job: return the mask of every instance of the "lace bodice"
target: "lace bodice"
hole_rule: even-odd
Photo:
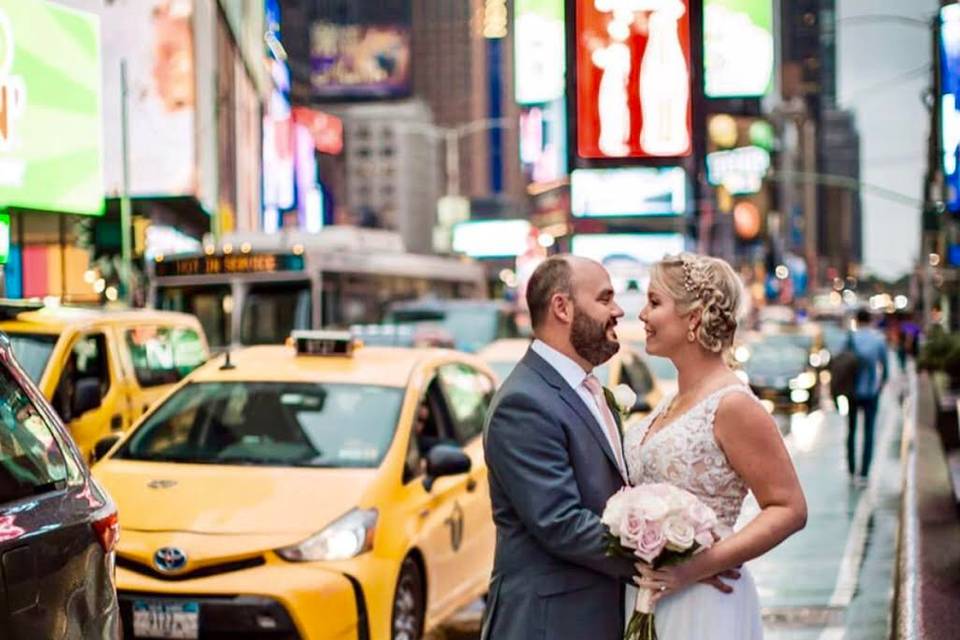
[[[744,393],[755,399],[749,388],[743,385],[732,385],[717,390],[657,431],[644,443],[644,438],[653,423],[668,404],[672,397],[666,398],[645,418],[627,431],[624,436],[625,459],[632,485],[657,482],[669,483],[691,492],[715,511],[721,524],[731,529],[737,520],[748,489],[745,483],[733,469],[714,437],[714,416],[722,398],[729,393]]]

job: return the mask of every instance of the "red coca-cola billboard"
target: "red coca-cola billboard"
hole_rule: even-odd
[[[576,0],[575,44],[576,74],[577,155],[583,159],[632,158],[674,158],[686,156],[692,152],[691,131],[690,17],[688,0]]]

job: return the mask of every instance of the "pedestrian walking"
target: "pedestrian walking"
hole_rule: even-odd
[[[875,426],[880,393],[888,378],[888,357],[886,344],[883,334],[873,326],[872,314],[866,309],[860,309],[856,316],[856,328],[851,331],[849,344],[858,361],[852,397],[849,403],[847,448],[847,462],[851,480],[858,485],[865,485],[868,476],[873,454]],[[859,414],[862,409],[863,415],[863,445],[860,461],[859,474],[856,465],[856,437]]]

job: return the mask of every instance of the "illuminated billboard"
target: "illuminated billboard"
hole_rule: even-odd
[[[410,68],[411,48],[411,30],[409,24],[343,24],[323,20],[312,23],[310,31],[311,84],[314,96],[321,99],[377,98],[403,96],[410,94],[411,72]]]
[[[576,154],[583,159],[676,157],[689,155],[692,151],[691,134],[690,20],[688,0],[661,0],[642,2],[634,0],[576,0],[575,47],[576,71]]]
[[[952,212],[960,212],[960,137],[960,5],[952,4],[941,8],[940,52],[941,60],[941,128],[943,156],[943,166],[946,182],[946,206]]]
[[[9,214],[0,213],[0,265],[7,263],[10,251],[10,219]]]
[[[571,210],[575,217],[647,216],[664,215],[678,215],[686,213],[688,200],[688,181],[685,171],[678,167],[655,168],[640,167],[606,169],[578,169],[571,174]]]
[[[515,0],[514,14],[515,18],[514,46],[515,52],[515,90],[516,102],[521,105],[546,103],[563,97],[565,90],[565,25],[563,0]]]
[[[523,107],[521,113],[519,127],[520,137],[519,144],[521,164],[526,179],[532,183],[550,183],[561,179],[567,174],[566,119],[565,105],[561,98],[544,105]]]
[[[193,32],[194,0],[143,0],[123,2],[102,3],[103,47],[107,62],[104,75],[104,120],[108,127],[108,145],[105,151],[105,188],[108,195],[115,196],[123,191],[123,160],[120,146],[122,91],[120,57],[126,61],[129,135],[130,193],[136,197],[156,197],[196,195],[198,190],[197,147],[198,124],[196,116],[197,75]]]
[[[679,233],[622,233],[618,234],[580,234],[572,236],[571,245],[571,254],[589,258],[606,265],[616,262],[631,262],[641,266],[648,266],[664,258],[665,255],[675,255],[685,250],[685,242],[683,234]]]
[[[706,96],[712,98],[761,97],[772,89],[774,63],[773,7],[771,0],[704,0],[704,79]]]
[[[101,93],[101,48],[99,24],[96,16],[38,0],[0,0],[0,207],[18,207],[79,214],[101,215],[103,211],[103,187]]]
[[[453,229],[452,247],[455,252],[478,258],[514,257],[524,254],[527,250],[532,228],[528,220],[491,220],[487,221],[473,221],[456,224]]]

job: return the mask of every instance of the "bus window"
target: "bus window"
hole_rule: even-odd
[[[229,345],[232,339],[231,322],[233,307],[233,300],[230,287],[226,285],[214,286],[184,287],[165,287],[158,289],[158,298],[157,305],[159,309],[183,312],[195,315],[201,324],[211,347],[220,347]]]
[[[312,312],[309,282],[303,284],[282,286],[274,284],[252,286],[245,299],[241,327],[241,343],[245,345],[272,344],[282,344],[294,329],[310,329]]]

